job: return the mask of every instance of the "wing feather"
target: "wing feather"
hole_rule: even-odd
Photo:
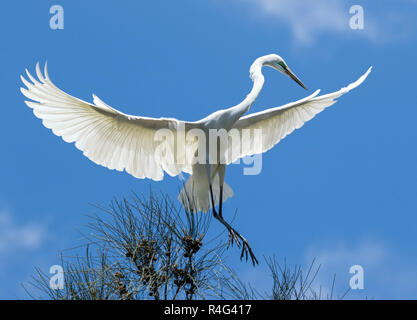
[[[42,120],[43,125],[52,130],[55,135],[61,136],[63,140],[70,143],[74,142],[76,147],[82,151],[84,155],[94,162],[103,166],[120,171],[126,170],[130,174],[138,178],[149,178],[155,180],[161,180],[166,172],[172,176],[177,175],[182,171],[191,173],[192,167],[190,163],[170,163],[168,159],[176,159],[175,156],[161,156],[157,154],[157,148],[163,141],[155,141],[155,134],[160,129],[172,129],[176,143],[188,143],[177,141],[177,128],[183,126],[186,132],[196,126],[191,122],[186,122],[171,118],[152,118],[127,115],[109,106],[93,94],[93,104],[83,101],[64,92],[53,84],[48,74],[46,63],[43,75],[38,63],[35,68],[37,79],[26,70],[27,79],[21,75],[22,82],[27,88],[21,88],[22,94],[32,101],[24,101],[32,109],[35,116]],[[185,150],[194,150],[195,146],[187,144]],[[169,146],[167,152],[174,152],[174,146]]]
[[[318,96],[320,90],[305,98],[295,102],[279,107],[269,109],[248,115],[243,117],[235,123],[234,128],[239,131],[240,137],[244,137],[243,130],[250,130],[250,138],[241,141],[240,150],[236,150],[235,145],[228,163],[234,162],[239,158],[259,153],[265,152],[270,149],[280,141],[295,130],[303,126],[305,122],[309,121],[317,114],[337,102],[336,99],[360,85],[367,77],[372,70],[372,66],[367,72],[356,81],[336,92],[320,96]],[[262,143],[259,147],[255,140],[255,129],[260,129],[262,132]]]

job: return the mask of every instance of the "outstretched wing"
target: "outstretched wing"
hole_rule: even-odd
[[[318,96],[320,89],[313,94],[301,100],[286,105],[247,115],[241,118],[234,124],[235,134],[238,134],[240,143],[232,143],[228,151],[229,160],[228,163],[235,161],[239,158],[265,152],[270,149],[289,134],[300,127],[326,108],[337,102],[336,99],[360,85],[367,77],[372,70],[372,66],[368,71],[355,82],[336,92],[320,96]],[[245,136],[244,129],[248,130]]]
[[[75,142],[75,146],[82,151],[84,155],[94,162],[110,169],[121,171],[125,170],[136,178],[149,178],[155,180],[161,180],[166,172],[172,176],[178,175],[181,171],[191,173],[192,168],[183,157],[181,161],[175,161],[176,143],[186,143],[183,147],[193,153],[195,146],[185,141],[177,141],[178,130],[188,130],[193,127],[192,123],[181,121],[171,118],[151,118],[127,115],[107,105],[94,95],[94,105],[74,97],[64,92],[55,86],[50,79],[47,72],[46,64],[43,76],[37,63],[36,67],[37,80],[26,70],[27,75],[31,82],[20,76],[27,89],[21,87],[21,92],[28,98],[35,101],[25,101],[28,106],[33,109],[35,116],[41,119],[44,126],[52,130],[55,135],[60,136],[67,142]],[[174,139],[163,139],[164,135],[158,140],[155,135],[161,129],[171,130]],[[162,141],[167,145],[160,149]]]

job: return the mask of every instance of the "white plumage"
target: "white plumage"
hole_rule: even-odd
[[[261,152],[266,152],[296,129],[298,129],[320,112],[337,102],[336,99],[360,85],[366,78],[373,68],[369,68],[368,71],[355,82],[336,92],[319,96],[320,90],[316,90],[313,94],[303,99],[278,107],[269,109],[241,117],[234,125],[237,130],[247,129],[262,129],[262,143]],[[255,145],[255,140],[244,141],[245,145],[240,148],[246,152],[239,153],[239,157],[248,156],[259,153],[259,146]],[[232,161],[237,160],[234,157]],[[251,138],[255,137],[252,134]]]
[[[355,82],[336,92],[320,96],[318,90],[308,97],[289,104],[244,116],[250,108],[260,92],[264,83],[264,78],[261,71],[263,66],[269,66],[288,76],[305,88],[301,82],[292,72],[280,56],[273,54],[257,58],[250,68],[250,76],[254,83],[252,90],[244,100],[236,106],[215,112],[203,119],[195,122],[182,121],[172,118],[154,118],[127,115],[111,107],[94,95],[92,104],[74,97],[57,88],[49,78],[46,63],[43,75],[37,63],[36,68],[37,80],[26,70],[29,81],[22,76],[21,78],[27,89],[21,88],[22,93],[31,100],[25,102],[41,120],[44,126],[52,130],[55,135],[60,136],[67,142],[72,142],[92,161],[108,168],[127,172],[137,178],[149,178],[155,180],[162,180],[165,172],[172,176],[185,172],[191,175],[179,197],[180,201],[192,197],[194,205],[193,211],[207,211],[212,207],[214,215],[229,229],[232,239],[239,243],[239,239],[243,241],[242,256],[246,246],[252,258],[256,260],[245,239],[241,236],[223,220],[221,203],[233,195],[232,189],[224,183],[225,166],[242,157],[265,152],[317,114],[336,102],[337,98],[358,86],[364,81],[370,72],[371,68]],[[223,129],[240,133],[245,129],[262,129],[262,143],[256,142],[253,135],[239,143],[231,145],[227,151],[232,155],[225,164],[191,163],[192,156],[196,154],[200,142],[180,138],[180,127],[186,134],[193,129],[202,130],[207,136],[210,129]],[[161,142],[154,139],[156,134],[160,129],[167,129],[173,132],[174,138],[163,154],[157,152]],[[177,147],[181,143],[185,153],[179,162],[171,161],[178,158]],[[214,205],[220,201],[219,214],[215,210]]]
[[[146,117],[130,116],[110,107],[94,95],[94,105],[74,97],[62,91],[53,84],[48,75],[46,64],[43,76],[37,63],[36,70],[39,82],[26,70],[28,76],[32,83],[21,77],[27,89],[21,88],[22,93],[27,97],[37,102],[26,101],[27,105],[32,108],[35,115],[42,120],[43,125],[52,130],[55,135],[60,136],[67,142],[75,142],[75,146],[82,151],[84,155],[94,162],[110,169],[115,169],[119,171],[125,170],[136,178],[149,178],[155,180],[163,180],[164,171],[173,176],[177,175],[182,171],[190,173],[192,167],[185,165],[178,165],[174,163],[168,163],[163,159],[157,159],[155,154],[156,144],[154,137],[156,131],[163,128],[172,129],[175,133],[175,129],[179,124],[180,120],[165,118],[156,119]]]

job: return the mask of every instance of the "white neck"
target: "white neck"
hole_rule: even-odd
[[[263,64],[262,58],[257,58],[250,68],[250,77],[253,82],[253,86],[251,91],[243,101],[237,105],[231,108],[233,111],[233,116],[236,117],[236,121],[251,108],[252,105],[257,98],[264,84],[264,77],[261,71]]]

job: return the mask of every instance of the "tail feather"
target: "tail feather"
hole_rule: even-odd
[[[178,197],[178,199],[182,204],[185,208],[191,212],[200,212],[198,211],[207,212],[212,208],[211,203],[210,192],[208,183],[203,183],[200,181],[195,181],[195,180],[192,174],[186,182],[183,188]],[[220,190],[219,181],[219,177],[217,174],[212,181],[212,188],[213,192],[214,202],[217,205],[219,201]],[[234,193],[230,186],[225,183],[223,185],[223,202],[225,202],[228,198],[232,197]]]

